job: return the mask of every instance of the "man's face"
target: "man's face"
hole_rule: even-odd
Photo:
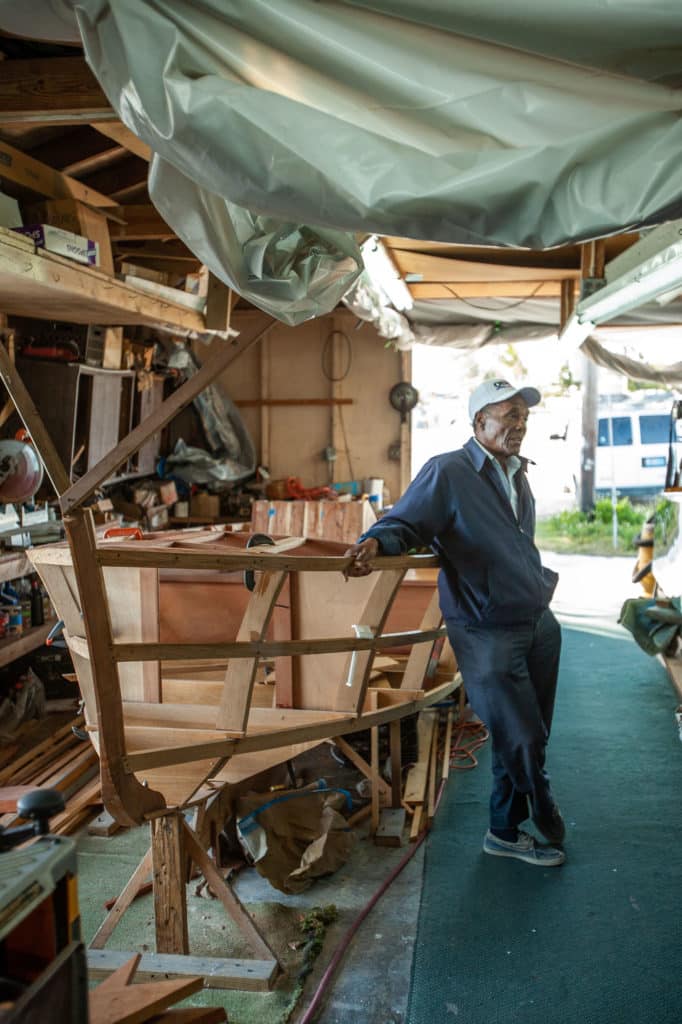
[[[517,395],[511,399],[489,405],[477,414],[474,426],[474,434],[478,441],[495,456],[505,458],[514,455],[518,455],[526,432],[529,409],[527,404],[521,396]]]

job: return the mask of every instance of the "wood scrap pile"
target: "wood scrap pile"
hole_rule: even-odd
[[[16,811],[16,801],[21,795],[39,787],[55,789],[63,794],[66,809],[49,821],[51,834],[70,834],[84,824],[101,806],[101,795],[98,757],[90,741],[79,738],[73,731],[84,728],[83,716],[76,716],[44,740],[31,746],[21,755],[17,755],[17,748],[11,745],[0,754],[0,826],[11,827],[21,823]],[[24,745],[31,736],[23,736]]]
[[[219,1024],[228,1020],[223,1008],[171,1008],[176,1003],[203,988],[203,979],[199,976],[131,984],[141,958],[138,953],[92,990],[89,997],[89,1024],[193,1024]]]
[[[448,779],[450,767],[450,751],[454,713],[453,709],[449,709],[445,715],[438,710],[429,710],[420,713],[417,720],[417,762],[408,770],[403,796],[403,802],[411,814],[410,841],[416,840],[423,829],[430,828],[435,814],[437,794],[440,784]]]

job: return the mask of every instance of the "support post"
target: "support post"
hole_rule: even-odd
[[[153,818],[150,823],[156,939],[157,953],[189,954],[189,942],[187,921],[185,857],[183,839],[184,820],[180,812],[175,810]]]

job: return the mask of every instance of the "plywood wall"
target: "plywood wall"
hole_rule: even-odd
[[[338,455],[332,469],[334,480],[382,477],[394,501],[401,491],[401,461],[389,459],[389,446],[401,439],[400,417],[387,400],[391,387],[410,372],[403,355],[385,347],[385,343],[368,324],[355,330],[356,318],[339,313],[293,328],[276,324],[265,340],[243,355],[223,375],[219,382],[232,400],[350,398],[354,404],[339,406],[273,406],[247,407],[240,409],[259,453],[260,462],[268,466],[274,479],[297,475],[306,487],[329,483],[331,469],[321,454],[332,443]],[[409,431],[403,430],[403,472],[409,464]],[[239,330],[240,314],[236,312],[232,323]],[[344,378],[331,382],[329,376]]]

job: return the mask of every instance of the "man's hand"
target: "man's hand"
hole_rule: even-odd
[[[344,571],[345,578],[352,577],[359,577],[369,575],[372,570],[369,564],[379,553],[379,543],[375,538],[369,537],[363,541],[352,546],[345,552],[345,556],[354,559]]]

